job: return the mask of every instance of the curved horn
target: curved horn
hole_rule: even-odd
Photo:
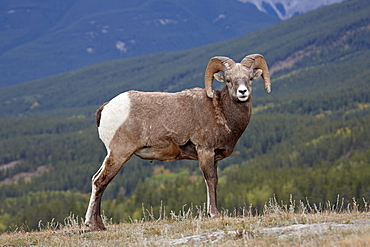
[[[241,64],[251,69],[261,69],[262,71],[262,77],[264,81],[265,85],[265,89],[267,93],[270,93],[271,91],[271,87],[270,76],[267,64],[263,56],[259,54],[253,54],[245,57],[241,62]]]
[[[213,82],[214,74],[220,71],[224,71],[227,70],[232,67],[235,63],[233,60],[227,57],[218,57],[220,56],[211,58],[206,69],[205,76],[205,86],[207,95],[209,98],[213,98],[213,94],[212,87]]]

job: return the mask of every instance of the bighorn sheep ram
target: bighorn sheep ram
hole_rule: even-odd
[[[216,188],[218,183],[217,162],[231,155],[238,140],[245,130],[251,117],[252,109],[251,85],[253,80],[262,76],[267,94],[271,91],[270,77],[267,65],[263,56],[259,54],[253,54],[245,57],[239,64],[227,57],[213,57],[209,62],[205,74],[205,88],[195,88],[175,93],[147,92],[130,91],[120,94],[100,107],[96,114],[99,136],[107,148],[107,155],[102,165],[92,179],[92,191],[85,222],[93,230],[105,230],[100,214],[100,206],[103,192],[109,183],[115,176],[123,165],[134,154],[143,159],[165,161],[186,159],[199,160],[200,168],[204,176],[207,188],[207,212],[210,217],[218,216]],[[211,89],[214,78],[227,84],[221,91]]]

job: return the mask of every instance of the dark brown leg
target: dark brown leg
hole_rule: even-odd
[[[214,152],[213,150],[209,151],[202,150],[198,150],[198,154],[200,167],[203,173],[207,187],[207,212],[210,217],[215,217],[219,216],[219,213],[217,207],[217,187],[218,183],[217,166],[217,162],[214,161]]]

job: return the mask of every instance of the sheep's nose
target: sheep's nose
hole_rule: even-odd
[[[238,89],[239,93],[244,94],[248,91],[245,89],[243,90],[239,90]]]

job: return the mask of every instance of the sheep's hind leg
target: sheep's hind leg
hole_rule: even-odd
[[[102,196],[105,189],[109,183],[115,176],[119,171],[126,161],[129,160],[132,155],[132,153],[128,155],[117,155],[117,157],[111,154],[107,155],[102,165],[92,179],[92,191],[88,208],[86,213],[85,220],[85,224],[89,226],[90,230],[95,231],[104,230],[106,229],[104,225],[100,214],[101,202]]]
[[[217,162],[214,161],[214,153],[212,149],[212,151],[198,150],[198,154],[200,169],[202,170],[203,174],[207,187],[207,212],[210,217],[217,217],[220,215],[217,208],[217,187],[218,183],[217,166]]]

